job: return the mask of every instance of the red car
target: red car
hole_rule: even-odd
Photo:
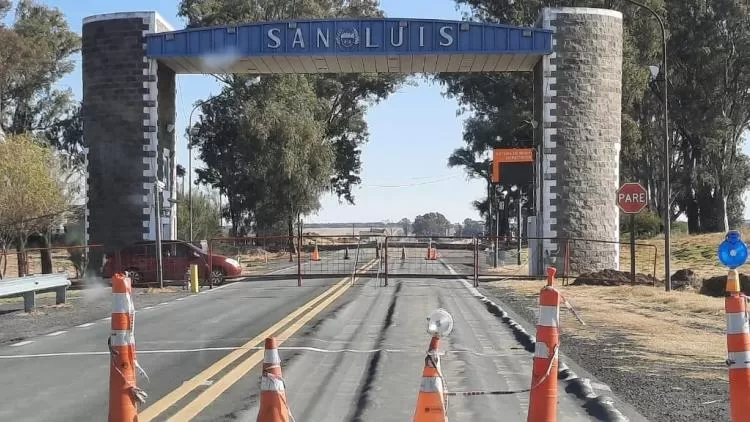
[[[185,281],[191,264],[198,264],[200,280],[209,280],[212,286],[221,285],[225,280],[240,277],[242,273],[241,265],[236,260],[218,255],[211,255],[212,271],[208,274],[209,255],[198,247],[183,241],[170,240],[162,242],[163,279],[173,281]],[[147,283],[157,282],[156,267],[156,243],[152,241],[143,241],[122,249],[117,254],[107,254],[103,269],[103,278],[111,278],[116,272],[129,272],[133,285]]]

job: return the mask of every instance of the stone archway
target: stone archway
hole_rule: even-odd
[[[157,222],[165,227],[165,239],[176,236],[174,205],[168,200],[175,196],[175,79],[177,73],[236,73],[397,72],[401,73],[534,71],[537,89],[535,98],[537,161],[537,214],[532,223],[536,237],[549,239],[530,242],[534,272],[541,271],[545,258],[561,247],[553,238],[582,238],[619,241],[619,212],[613,197],[618,187],[620,138],[622,39],[622,14],[611,10],[579,8],[544,8],[535,29],[471,22],[401,19],[333,20],[312,21],[299,20],[174,31],[156,12],[118,13],[88,17],[83,21],[83,89],[84,135],[89,144],[86,222],[88,241],[112,248],[154,237]],[[585,265],[589,269],[618,268],[619,248],[616,244],[584,243],[570,251],[573,270]],[[162,209],[173,211],[164,216],[154,216],[154,184],[159,179],[167,185],[160,201]],[[206,55],[231,56],[224,66],[202,60]]]

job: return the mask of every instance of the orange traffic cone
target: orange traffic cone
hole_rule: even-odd
[[[281,361],[279,356],[277,342],[275,338],[267,338],[265,341],[265,351],[261,381],[261,393],[259,410],[257,422],[290,422],[290,413],[287,405],[284,382],[282,376],[281,366]]]
[[[557,418],[557,396],[559,332],[558,334],[560,294],[553,286],[556,272],[555,267],[548,267],[547,272],[547,285],[540,291],[540,301],[539,320],[537,327],[535,350],[533,365],[528,417],[527,422],[555,422]]]
[[[312,253],[311,260],[314,261],[319,261],[321,260],[320,255],[317,244],[315,244],[314,249]]]
[[[438,352],[439,341],[439,337],[432,337],[425,361],[425,364],[417,402],[415,414],[413,420],[415,422],[447,422],[447,416],[446,411],[442,377],[440,371],[440,364]]]
[[[108,342],[111,354],[108,422],[130,422],[137,421],[137,400],[141,398],[143,393],[137,387],[135,352],[135,342],[133,334],[134,308],[131,296],[131,280],[123,274],[117,273],[112,278],[113,307],[111,321],[112,332]]]
[[[731,422],[747,421],[750,414],[750,370],[750,332],[746,310],[746,297],[740,290],[739,278],[737,270],[731,269],[727,277],[725,307],[727,326],[727,347],[728,353],[727,364],[729,368],[729,394]]]

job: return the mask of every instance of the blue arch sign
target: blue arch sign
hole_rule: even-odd
[[[147,55],[170,67],[177,73],[329,73],[374,72],[402,73],[531,71],[541,57],[552,52],[552,31],[547,29],[518,27],[496,24],[454,21],[402,19],[364,19],[360,20],[312,20],[246,24],[184,30],[147,35]]]

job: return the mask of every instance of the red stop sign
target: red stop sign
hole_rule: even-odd
[[[642,211],[647,205],[647,192],[644,187],[637,183],[625,183],[619,188],[617,196],[617,201],[620,208],[625,214],[636,214]]]

